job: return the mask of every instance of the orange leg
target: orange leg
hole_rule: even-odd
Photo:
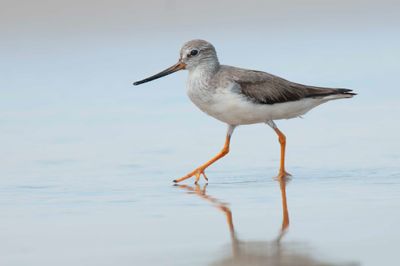
[[[234,129],[234,126],[229,126],[228,131],[223,149],[214,157],[202,165],[186,175],[178,179],[173,180],[173,182],[177,183],[192,177],[195,176],[195,183],[196,185],[199,180],[202,174],[206,181],[208,181],[208,179],[206,175],[205,174],[205,169],[215,162],[229,153],[230,139]]]
[[[277,177],[279,179],[281,179],[290,175],[285,169],[285,155],[286,141],[286,137],[278,128],[273,121],[268,121],[270,122],[267,122],[274,130],[277,134],[279,138],[281,154],[280,157],[280,166],[279,173]]]

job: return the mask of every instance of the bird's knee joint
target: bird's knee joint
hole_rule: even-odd
[[[280,134],[279,139],[280,144],[285,144],[286,143],[286,139],[285,135],[281,135]]]
[[[227,147],[223,148],[224,149],[220,152],[224,155],[225,155],[229,153],[229,147]]]

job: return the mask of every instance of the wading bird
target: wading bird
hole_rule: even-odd
[[[196,184],[202,175],[208,181],[204,170],[209,166],[229,152],[230,140],[236,126],[260,123],[266,123],[276,132],[281,146],[280,165],[278,179],[291,175],[285,171],[285,157],[286,137],[277,127],[273,120],[296,118],[303,115],[313,108],[321,104],[335,99],[350,98],[356,94],[349,89],[325,88],[298,84],[265,72],[244,69],[220,64],[214,46],[209,42],[202,40],[191,40],[183,45],[180,51],[180,58],[176,64],[153,76],[132,84],[137,85],[157,79],[183,69],[188,70],[187,93],[193,103],[204,112],[228,125],[226,139],[223,149],[213,158],[181,178],[173,180],[177,183],[194,176]]]

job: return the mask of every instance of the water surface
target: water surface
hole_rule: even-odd
[[[10,2],[2,8],[1,38],[0,135],[0,265],[26,265],[261,265],[395,265],[397,261],[400,215],[400,145],[398,71],[400,62],[397,3],[336,1],[328,5],[306,1],[290,4],[286,1],[231,5],[227,14],[225,4],[188,5],[169,1],[138,3],[134,1],[114,1],[112,5],[84,1],[52,4],[36,0],[34,5],[18,5]],[[354,88],[359,95],[352,99],[326,103],[302,118],[276,122],[287,137],[287,169],[294,176],[285,184],[272,179],[278,171],[279,145],[275,133],[266,125],[240,126],[233,135],[230,154],[208,169],[209,185],[196,187],[190,179],[181,186],[173,186],[172,180],[182,176],[214,155],[223,145],[226,128],[223,124],[203,114],[190,103],[185,94],[185,73],[180,73],[134,88],[131,83],[176,63],[181,43],[194,38],[204,38],[214,43],[222,63],[267,71],[297,82],[325,86]],[[224,17],[215,16],[224,10]]]

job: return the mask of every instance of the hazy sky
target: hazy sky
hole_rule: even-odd
[[[226,0],[218,1],[199,1],[159,0],[135,1],[130,0],[104,1],[85,0],[59,1],[49,1],[39,0],[33,1],[9,0],[2,0],[0,12],[0,30],[3,38],[16,38],[20,40],[26,38],[42,39],[56,36],[60,38],[76,38],[83,34],[94,35],[115,34],[128,35],[139,38],[148,33],[156,34],[173,31],[195,31],[203,32],[212,29],[230,31],[262,29],[268,31],[314,29],[318,27],[327,30],[365,30],[382,27],[396,29],[400,20],[398,14],[400,3],[396,1],[353,1],[335,0],[319,1],[313,0],[285,1],[230,1]]]

